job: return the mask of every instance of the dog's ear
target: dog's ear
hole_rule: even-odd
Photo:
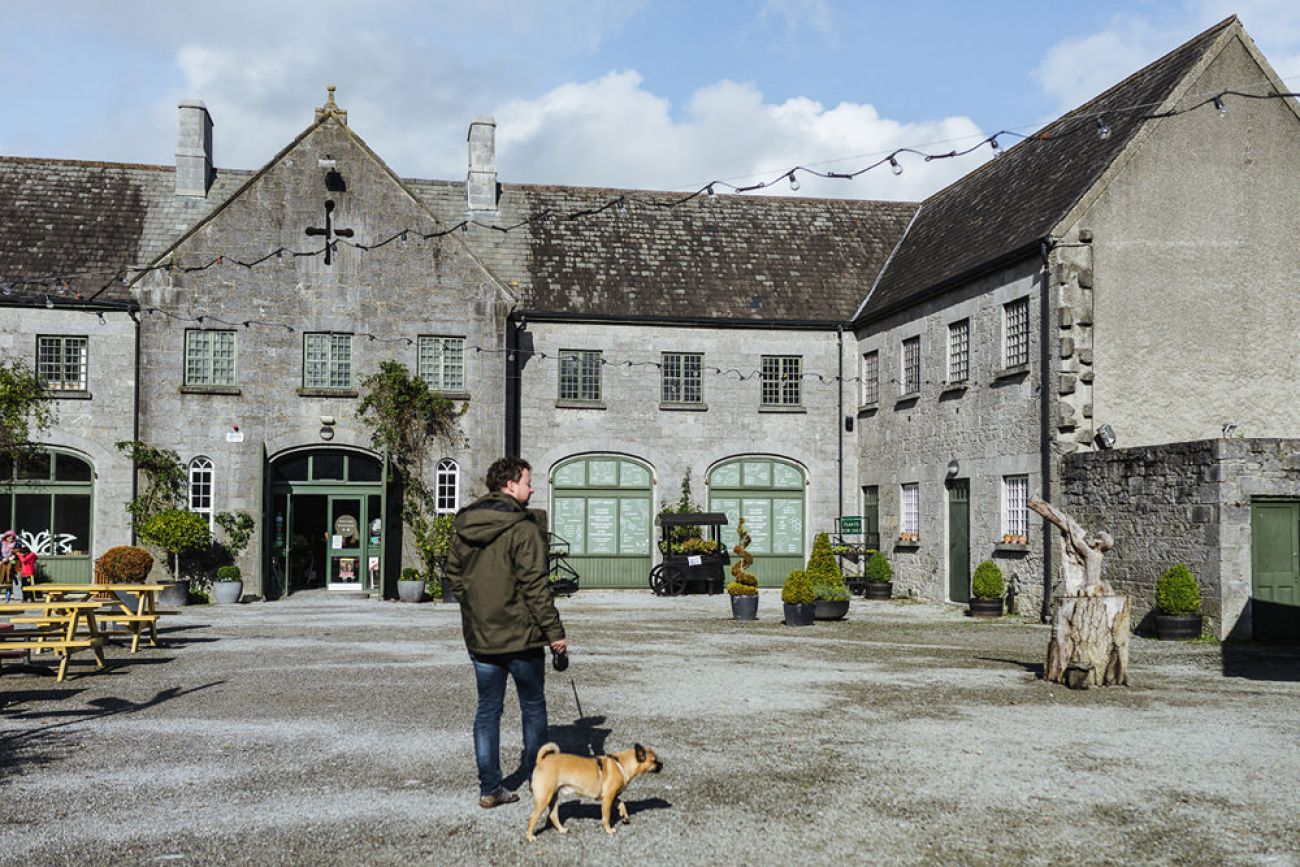
[[[637,743],[634,746],[635,754],[635,758],[638,763],[642,763],[646,761],[646,750],[641,744]]]

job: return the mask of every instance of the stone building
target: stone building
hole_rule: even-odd
[[[719,196],[510,184],[498,180],[492,119],[471,122],[464,182],[398,178],[351,127],[331,93],[304,131],[256,172],[215,169],[213,122],[202,102],[182,102],[174,168],[0,157],[0,305],[0,348],[39,367],[60,414],[45,440],[56,456],[42,478],[12,478],[0,490],[0,520],[73,540],[46,559],[64,577],[88,576],[90,555],[132,538],[122,505],[133,489],[132,470],[112,444],[129,438],[176,450],[190,469],[190,507],[205,514],[240,509],[258,517],[259,531],[242,564],[252,592],[274,596],[302,586],[388,589],[410,552],[403,544],[393,477],[355,416],[360,379],[396,359],[466,406],[463,444],[448,446],[426,478],[447,512],[481,491],[482,472],[496,454],[519,453],[533,461],[537,504],[569,544],[586,586],[641,586],[657,557],[653,519],[690,472],[698,505],[748,519],[763,585],[776,585],[841,514],[863,514],[867,541],[891,554],[900,591],[961,602],[975,561],[993,557],[1010,573],[1021,612],[1041,611],[1051,595],[1053,548],[1023,504],[1037,494],[1095,519],[1142,514],[1149,495],[1175,498],[1161,534],[1195,523],[1199,549],[1167,548],[1202,566],[1214,628],[1227,635],[1261,591],[1237,501],[1300,502],[1292,458],[1300,410],[1275,395],[1295,390],[1300,314],[1293,303],[1297,108],[1293,100],[1225,96],[1226,121],[1212,104],[1178,114],[1225,90],[1260,95],[1282,86],[1234,17],[1200,35],[922,203]],[[1272,444],[1264,483],[1244,483],[1253,461],[1187,442],[1220,438],[1229,427]],[[1143,484],[1116,485],[1114,446],[1162,450]],[[1114,559],[1125,586],[1149,600],[1154,567],[1121,544]],[[1207,484],[1187,493],[1177,480],[1197,471]],[[1100,467],[1095,491],[1078,468]]]

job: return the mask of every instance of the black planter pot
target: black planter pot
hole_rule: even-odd
[[[740,621],[757,621],[758,594],[748,595],[734,595],[730,597],[733,619]]]
[[[834,621],[845,619],[849,609],[849,600],[817,600],[814,604],[814,620]]]
[[[969,609],[971,617],[982,618],[994,618],[1001,617],[1003,612],[1003,601],[1001,598],[990,600],[984,600],[972,598],[969,601]]]
[[[864,598],[872,600],[888,600],[892,598],[892,582],[869,582],[865,584],[864,594]]]
[[[1155,618],[1157,638],[1161,640],[1182,640],[1195,639],[1201,637],[1203,619],[1201,615],[1178,616],[1157,614]]]
[[[783,603],[784,613],[784,621],[787,626],[811,626],[814,622],[815,603],[796,604]]]
[[[157,600],[158,605],[165,608],[179,607],[188,605],[189,579],[177,581],[169,581],[159,582],[167,586],[159,594]]]

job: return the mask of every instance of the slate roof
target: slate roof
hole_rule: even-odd
[[[1238,21],[1234,15],[1201,34],[1046,127],[924,201],[912,225],[867,302],[861,318],[870,319],[887,314],[977,273],[984,266],[1021,254],[1032,252],[1098,179],[1139,130],[1143,114],[1155,112],[1222,33]],[[1112,133],[1104,142],[1098,135],[1097,116],[1107,121]],[[1116,110],[1144,105],[1143,111],[1121,113]]]
[[[144,263],[226,198],[251,173],[236,171],[218,171],[208,198],[174,196],[174,167],[10,157],[0,157],[0,286],[11,289],[0,301],[8,303],[42,299],[47,293],[57,304],[91,297],[104,288],[97,300],[121,302],[130,298],[127,288],[113,278],[120,267]],[[66,284],[6,286],[9,281],[61,276]]]

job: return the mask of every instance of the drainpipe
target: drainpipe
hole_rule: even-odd
[[[526,317],[520,315],[518,319],[512,310],[507,319],[507,332],[508,338],[505,395],[505,455],[511,457],[519,457],[521,448],[521,371],[522,365],[519,357],[520,333],[526,325]]]
[[[838,408],[836,421],[838,437],[838,493],[837,508],[838,518],[842,519],[843,515],[844,487],[844,400],[843,389],[844,391],[843,324],[838,324],[837,329],[838,363]]]
[[[134,372],[133,395],[133,441],[138,442],[140,438],[140,413],[141,401],[140,397],[141,383],[141,324],[135,313],[134,309],[128,307],[128,315],[134,323]],[[138,495],[138,466],[133,454],[132,462],[131,483],[131,492],[132,502]],[[132,515],[131,522],[131,545],[137,545],[137,540],[135,519]]]
[[[1051,248],[1050,239],[1040,243],[1040,253],[1043,264],[1040,291],[1040,472],[1043,501],[1052,502],[1052,484],[1050,399],[1051,391],[1050,289],[1051,279],[1050,256]],[[1051,593],[1053,585],[1053,538],[1048,522],[1043,519],[1041,535],[1043,566],[1043,591],[1040,615],[1043,623],[1049,622],[1051,611]]]

